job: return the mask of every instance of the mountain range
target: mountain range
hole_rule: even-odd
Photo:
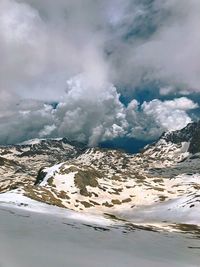
[[[200,205],[200,122],[192,122],[181,130],[164,133],[157,142],[147,146],[138,154],[129,154],[119,150],[97,148],[89,148],[80,143],[71,141],[66,138],[60,139],[35,139],[19,144],[0,147],[0,203],[3,196],[12,194],[21,196],[41,202],[80,212],[98,214],[129,221],[155,223],[163,222],[181,224],[200,224],[200,217],[199,213]]]

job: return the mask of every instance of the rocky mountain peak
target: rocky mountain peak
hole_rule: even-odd
[[[179,144],[183,142],[189,142],[189,145],[188,152],[194,154],[200,152],[200,121],[196,122],[194,122],[189,124],[185,127],[183,129],[171,132],[165,133],[162,135],[161,139],[164,139],[166,142],[170,142],[175,144]]]

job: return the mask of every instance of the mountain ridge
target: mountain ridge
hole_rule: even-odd
[[[143,218],[147,218],[151,220],[161,219],[160,220],[185,222],[186,221],[194,222],[196,217],[200,224],[200,219],[196,214],[200,206],[200,199],[199,195],[200,183],[200,168],[199,149],[198,144],[199,140],[198,135],[200,128],[200,122],[190,124],[181,130],[173,132],[164,133],[158,141],[153,144],[146,146],[142,152],[133,155],[125,153],[121,151],[107,149],[78,147],[76,144],[68,144],[66,140],[57,140],[50,144],[47,142],[43,145],[43,149],[48,155],[37,153],[38,149],[31,156],[32,151],[29,144],[30,151],[24,151],[25,146],[22,146],[20,154],[15,154],[12,159],[11,151],[7,151],[7,155],[0,146],[1,154],[8,160],[12,160],[16,157],[21,159],[21,163],[34,158],[34,163],[30,166],[37,166],[37,175],[34,171],[34,179],[21,179],[19,186],[16,186],[14,192],[41,202],[81,212],[98,213],[102,214],[107,213],[126,218],[130,218],[136,220]],[[2,190],[2,185],[0,188],[2,192],[13,190],[13,187]],[[51,162],[53,156],[55,165]],[[48,164],[44,164],[47,159]],[[50,147],[46,146],[48,143]]]

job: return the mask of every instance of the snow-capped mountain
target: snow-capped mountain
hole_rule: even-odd
[[[71,158],[75,157],[84,151],[85,149],[83,144],[72,141],[65,138],[58,139],[38,139],[30,140],[21,144],[5,146],[0,146],[0,192],[4,191],[19,187],[19,185],[30,184],[35,183],[36,179],[38,173],[41,168],[47,166],[51,166],[59,162],[65,161]]]
[[[200,207],[200,153],[200,122],[190,124],[180,131],[164,133],[157,142],[144,148],[140,153],[133,155],[128,154],[121,151],[95,148],[86,149],[79,144],[70,142],[66,139],[58,140],[42,140],[29,142],[21,145],[0,148],[1,154],[1,177],[4,177],[0,184],[1,191],[11,190],[15,194],[19,194],[35,200],[81,212],[86,212],[102,214],[108,214],[125,219],[129,219],[138,221],[145,220],[157,222],[164,221],[187,223],[200,223],[200,216],[198,212]],[[13,191],[13,182],[17,188]]]
[[[199,153],[200,151],[200,121],[196,122],[194,122],[189,124],[184,128],[182,130],[166,133],[163,136],[163,137],[167,142],[171,142],[177,144],[184,142],[189,142],[188,152],[192,154]]]

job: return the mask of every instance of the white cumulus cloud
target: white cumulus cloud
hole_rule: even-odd
[[[144,114],[153,118],[157,124],[161,126],[163,129],[171,131],[180,129],[184,127],[189,123],[191,122],[191,119],[187,113],[187,111],[194,109],[198,107],[198,105],[196,104],[191,100],[185,97],[181,97],[183,98],[179,98],[172,100],[167,100],[163,102],[157,99],[150,102],[149,103],[145,102],[143,103],[142,107]]]

